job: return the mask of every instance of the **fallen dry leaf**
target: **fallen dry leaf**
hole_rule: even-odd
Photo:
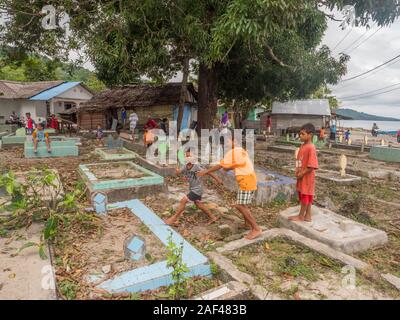
[[[293,297],[294,297],[295,300],[301,300],[301,298],[299,292],[296,292]]]
[[[14,279],[16,276],[16,274],[14,273],[11,274],[7,277],[10,279]]]

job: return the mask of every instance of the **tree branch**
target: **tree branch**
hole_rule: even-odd
[[[268,50],[268,52],[272,59],[277,62],[280,66],[285,67],[290,67],[290,66],[281,61],[274,53],[272,48],[268,45],[266,45],[266,46]]]

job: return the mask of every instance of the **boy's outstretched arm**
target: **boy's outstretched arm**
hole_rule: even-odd
[[[198,177],[202,177],[213,172],[220,170],[222,167],[222,166],[218,164],[219,165],[216,165],[208,169],[203,170],[198,172],[197,175]]]
[[[217,183],[222,185],[223,183],[223,181],[213,173],[208,173],[208,175],[214,179]]]

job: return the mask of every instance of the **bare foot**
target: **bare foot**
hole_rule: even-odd
[[[165,219],[164,222],[168,225],[172,225],[176,223],[177,222],[176,219],[175,219],[171,217],[172,218]]]
[[[312,222],[312,218],[307,216],[304,218],[305,223],[306,222]]]
[[[304,221],[304,217],[299,215],[290,217],[289,218],[288,220],[291,221],[299,222]]]
[[[248,240],[252,240],[260,236],[262,232],[261,229],[257,229],[259,230],[253,230],[244,237]]]
[[[219,217],[215,217],[211,219],[210,219],[207,224],[208,225],[210,225],[216,222],[221,218]]]
[[[34,150],[35,155],[37,152],[37,150]]]

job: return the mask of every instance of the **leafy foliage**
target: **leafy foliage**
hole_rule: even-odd
[[[199,115],[199,128],[211,127],[217,109],[217,98],[239,101],[238,108],[265,101],[306,98],[324,85],[336,83],[346,72],[347,55],[334,59],[327,47],[319,47],[329,19],[326,9],[341,9],[346,5],[356,5],[356,25],[366,25],[373,21],[380,26],[391,24],[400,14],[400,10],[396,0],[252,0],[214,0],[196,1],[190,0],[74,1],[70,0],[22,2],[15,0],[2,0],[5,4],[4,9],[9,18],[3,28],[4,33],[3,40],[5,44],[12,44],[21,50],[32,52],[42,52],[53,57],[61,57],[71,49],[83,49],[96,67],[99,79],[110,85],[139,82],[139,76],[145,76],[157,82],[167,81],[183,68],[185,60],[192,59],[192,72],[198,72],[199,96],[199,106],[202,111]],[[40,27],[42,17],[38,13],[46,3],[58,6],[58,19],[63,9],[71,17],[69,32],[60,28],[53,30],[46,30]]]
[[[38,246],[40,258],[47,259],[45,242],[52,241],[57,237],[59,228],[68,228],[72,226],[75,221],[81,224],[91,223],[94,219],[81,212],[82,210],[78,203],[79,199],[84,195],[84,190],[77,187],[73,193],[62,194],[62,185],[54,171],[45,168],[40,171],[31,171],[27,173],[26,180],[22,183],[18,182],[14,173],[10,172],[3,174],[0,178],[0,188],[4,188],[9,196],[11,201],[2,205],[0,210],[12,213],[1,220],[1,225],[3,232],[30,226],[33,222],[40,221],[44,222],[44,227],[40,242],[38,243],[29,242],[23,245],[20,249],[21,250],[34,246]]]
[[[173,284],[169,289],[169,295],[175,300],[180,299],[185,292],[186,288],[187,279],[186,274],[189,270],[186,265],[183,261],[182,252],[183,254],[183,244],[178,245],[173,241],[172,237],[172,233],[168,236],[167,255],[167,267],[173,268],[172,274]]]

